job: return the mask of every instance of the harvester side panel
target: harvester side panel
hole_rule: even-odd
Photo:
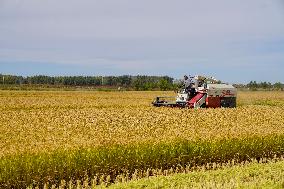
[[[222,84],[208,84],[208,96],[213,97],[236,97],[237,93],[236,87],[235,89],[232,85]]]
[[[236,107],[236,97],[225,97],[221,98],[221,107],[234,108]]]
[[[216,108],[221,107],[221,101],[220,97],[207,97],[207,103],[206,103],[208,108]]]

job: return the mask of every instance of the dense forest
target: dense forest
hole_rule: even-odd
[[[179,83],[171,77],[167,76],[149,76],[143,75],[133,76],[129,75],[117,76],[48,76],[40,75],[23,77],[23,76],[8,75],[4,75],[0,74],[0,86],[12,86],[16,85],[25,86],[51,86],[60,87],[62,86],[67,87],[81,87],[104,88],[118,88],[134,90],[172,90],[177,88]],[[284,88],[284,84],[279,82],[273,84],[269,82],[260,82],[252,81],[247,84],[234,84],[235,87],[240,88],[254,90],[258,89],[271,90],[279,90]]]

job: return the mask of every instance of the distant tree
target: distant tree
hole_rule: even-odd
[[[132,80],[131,76],[125,75],[121,76],[119,76],[119,84],[122,86],[129,86],[130,85]]]
[[[160,80],[158,84],[158,85],[161,91],[162,90],[163,91],[171,89],[172,86],[170,82],[169,84],[169,80],[168,80],[164,78]]]
[[[283,84],[284,85],[284,84],[280,83],[282,82],[276,82],[273,86],[274,88],[280,90],[278,89],[283,89],[284,88]]]
[[[258,84],[258,88],[268,89],[271,88],[271,83],[267,82],[262,82]]]
[[[253,89],[257,88],[258,87],[258,83],[257,85],[256,81],[250,81],[247,85],[248,88]]]

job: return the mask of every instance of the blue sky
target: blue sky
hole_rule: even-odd
[[[26,75],[121,75],[125,74],[168,75],[179,79],[185,74],[203,74],[213,76],[224,81],[243,83],[253,80],[259,81],[284,82],[284,0],[240,0],[236,1],[228,0],[142,0],[41,0],[0,0],[0,73],[7,74]]]

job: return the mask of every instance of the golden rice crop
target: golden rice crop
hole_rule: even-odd
[[[204,146],[211,144],[210,148],[221,151],[218,155],[222,156],[221,150],[211,146],[215,144],[220,146],[220,141],[229,141],[226,150],[230,150],[228,146],[239,143],[244,144],[248,140],[248,144],[254,144],[253,140],[260,142],[265,137],[272,141],[274,136],[284,136],[284,92],[240,92],[238,98],[238,107],[233,109],[200,109],[154,108],[150,104],[154,97],[158,95],[175,95],[171,92],[62,92],[39,92],[1,91],[0,96],[0,156],[3,167],[14,162],[27,158],[26,162],[32,162],[29,157],[45,157],[41,160],[47,161],[50,157],[45,154],[62,153],[67,152],[76,154],[82,158],[82,154],[77,154],[83,149],[99,155],[111,152],[122,155],[117,149],[111,146],[127,146],[124,148],[135,150],[139,148],[150,152],[148,162],[157,159],[149,149],[156,148],[160,150],[159,145],[172,144],[177,145],[165,148],[174,150],[179,144],[175,141],[189,141],[181,147],[200,144]],[[283,138],[279,137],[270,145],[280,144]],[[64,155],[55,158],[70,158]],[[85,165],[82,170],[86,168],[90,169],[90,165]],[[17,168],[10,168],[6,168],[17,172]],[[101,149],[113,148],[106,152]],[[268,148],[260,145],[262,149],[270,150]],[[174,162],[168,158],[167,162]],[[31,163],[32,168],[36,163]],[[257,139],[247,139],[253,137]],[[3,173],[2,178],[6,178]],[[128,163],[135,164],[133,161]]]
[[[211,140],[223,138],[242,137],[256,135],[264,136],[271,134],[283,133],[284,129],[284,105],[280,103],[279,106],[259,105],[244,105],[235,109],[201,109],[197,110],[189,109],[165,108],[155,108],[150,105],[152,98],[158,94],[158,92],[124,92],[120,93],[112,92],[1,92],[0,113],[0,156],[4,156],[8,154],[15,154],[26,152],[48,151],[61,148],[68,149],[114,144],[118,144],[137,143],[145,141],[151,141],[156,142],[173,140],[177,138],[181,139],[194,140],[198,139],[207,140]],[[249,93],[245,92],[239,94],[239,99],[250,99],[259,102],[259,99],[284,100],[283,92],[271,92]]]

